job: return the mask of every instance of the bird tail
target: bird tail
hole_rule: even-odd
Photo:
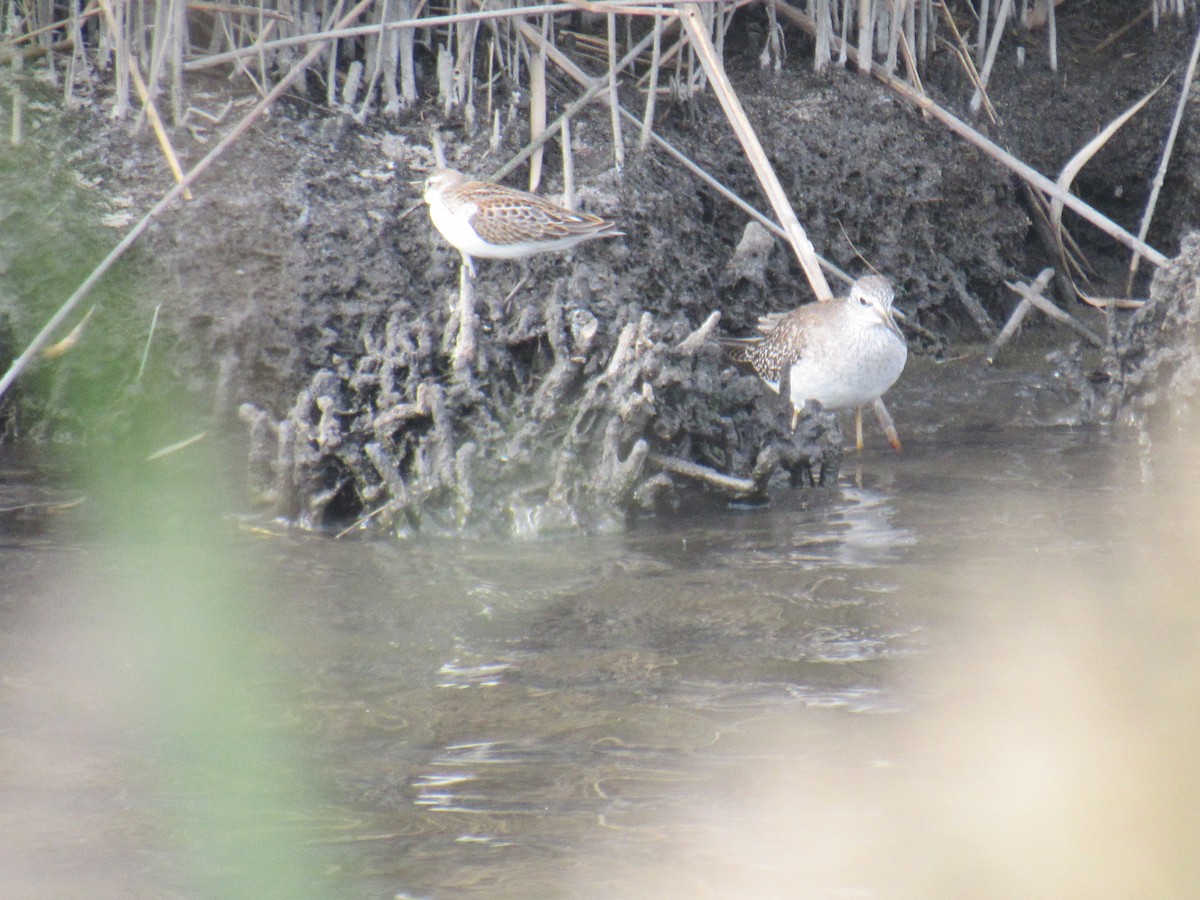
[[[723,337],[718,339],[719,345],[731,361],[740,366],[751,366],[750,354],[757,345],[761,342],[762,338],[757,336],[739,338],[735,337]]]

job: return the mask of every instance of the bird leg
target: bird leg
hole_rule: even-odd
[[[894,422],[883,401],[882,398],[876,398],[873,402],[873,408],[877,418],[886,435],[891,446],[896,451],[900,451],[902,447]]]
[[[520,274],[520,278],[504,299],[502,306],[506,315],[508,311],[510,302],[525,284],[530,276],[530,271],[527,261],[519,258],[518,263]]]
[[[861,453],[864,447],[862,419],[862,407],[858,406],[855,410],[855,425],[856,447],[856,453]]]
[[[462,263],[463,267],[469,274],[471,279],[473,280],[477,274],[473,263],[473,259],[466,253],[460,251],[462,258]]]
[[[458,316],[459,328],[453,351],[452,363],[454,374],[458,380],[470,383],[476,352],[476,334],[478,326],[478,317],[476,309],[469,257],[464,254],[464,264],[460,271],[460,283]]]

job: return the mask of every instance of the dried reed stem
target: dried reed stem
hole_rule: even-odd
[[[980,77],[980,83],[970,101],[970,109],[974,114],[979,112],[998,50],[999,45],[1004,33],[1004,29],[1011,7],[1011,0],[1001,0],[1001,4],[998,12],[994,29],[986,57],[981,68]]]
[[[1198,29],[1184,77],[1179,97],[1160,161],[1152,183],[1152,189],[1138,231],[1138,240],[1144,240],[1148,232],[1169,164],[1200,56],[1200,29]],[[1140,254],[1135,250],[1131,260],[1125,294],[1131,293],[1133,281],[1139,266]]]
[[[1017,332],[1032,306],[1031,301],[1024,295],[999,333],[991,343],[984,357],[989,364],[993,364],[1000,351]],[[1039,294],[1047,287],[1054,275],[1053,268],[1048,267],[1043,269],[1029,287],[1032,292]]]
[[[713,87],[714,91],[787,235],[789,241],[818,300],[825,301],[832,298],[832,293],[821,269],[815,250],[804,231],[750,123],[715,51],[695,7],[685,7],[678,11],[682,23]]]
[[[608,92],[612,127],[614,164],[618,170],[623,169],[625,158],[625,150],[619,109],[620,105],[617,89],[616,48],[617,39],[616,30],[616,15],[610,12],[607,17],[608,37],[608,65],[609,69],[608,78]]]
[[[123,36],[119,33],[110,0],[99,0],[106,20],[117,44],[117,53],[128,56],[128,70],[143,106],[145,113],[171,171],[177,183],[183,181],[183,172],[176,154],[152,99],[150,91],[141,74],[139,66],[126,45]],[[190,189],[184,188],[182,195],[185,200],[190,201],[194,199]]]
[[[1129,119],[1135,114],[1166,84],[1165,80],[1114,119],[1071,158],[1064,167],[1056,183],[1059,188],[1069,196],[1069,188],[1076,175]],[[1049,220],[1058,246],[1060,258],[1067,259],[1063,243],[1064,230],[1062,226],[1063,200],[1059,197],[1055,197],[1050,204]]]
[[[529,115],[531,140],[535,141],[546,130],[547,100],[546,75],[546,55],[545,48],[548,41],[550,16],[543,16],[541,27],[542,46],[531,55],[529,67],[529,84],[530,98]],[[542,169],[544,141],[535,147],[530,157],[528,188],[531,192],[536,192],[540,183]]]
[[[193,71],[218,66],[249,56],[256,56],[260,51],[270,51],[286,47],[317,43],[323,45],[330,41],[377,35],[382,31],[435,28],[440,26],[486,20],[527,17],[541,13],[556,13],[577,10],[579,6],[569,3],[552,3],[534,6],[425,17],[373,25],[334,29],[277,39],[255,46],[233,50],[190,61],[184,64],[183,71]]]
[[[561,116],[548,126],[524,148],[491,176],[491,180],[499,180],[509,173],[558,132],[564,122],[574,117],[603,91],[607,89],[611,81],[611,72],[599,79],[592,79],[536,30],[524,22],[516,22],[517,32],[540,53],[544,51],[548,57],[574,80],[587,89],[581,97],[568,106]],[[615,72],[621,72],[637,59],[654,38],[651,31],[615,65]]]
[[[234,143],[239,139],[300,76],[324,49],[324,42],[317,41],[272,90],[249,111],[239,124],[220,140],[184,177],[174,188],[161,198],[141,220],[133,227],[59,308],[0,379],[0,398],[4,394],[58,327],[99,280],[128,250],[156,218],[165,210]],[[344,28],[359,18],[371,5],[374,0],[362,0],[336,24],[338,28]]]
[[[889,76],[878,66],[872,66],[871,73],[916,108],[938,120],[950,130],[1020,177],[1034,187],[1057,199],[1061,199],[1064,205],[1119,242],[1139,252],[1149,261],[1158,266],[1166,265],[1168,258],[1142,241],[1077,197],[1061,189],[1052,181],[993,142],[940,106],[929,97],[916,91],[902,80]],[[792,22],[811,34],[816,30],[812,19],[783,0],[770,0]],[[853,48],[847,48],[849,56],[857,60],[857,51]]]
[[[739,496],[755,495],[761,491],[760,485],[751,479],[726,474],[694,462],[653,452],[647,454],[646,461],[664,471],[708,484],[720,490]]]
[[[1104,347],[1104,341],[1088,328],[1043,296],[1041,292],[1045,285],[1043,275],[1046,282],[1053,274],[1053,269],[1048,268],[1042,270],[1036,283],[1032,286],[1017,282],[1004,282],[1007,286],[1053,320],[1065,325],[1097,347]],[[1041,284],[1042,288],[1037,288],[1035,284]]]
[[[659,70],[661,59],[661,40],[663,28],[663,15],[656,16],[652,35],[653,45],[646,104],[643,116],[643,122],[639,139],[639,150],[645,150],[649,142],[653,125],[657,95]]]

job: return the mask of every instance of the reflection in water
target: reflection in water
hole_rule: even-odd
[[[271,566],[270,586],[250,599],[260,624],[246,650],[262,667],[253,688],[269,698],[250,728],[286,742],[317,796],[295,838],[325,854],[326,868],[306,882],[315,897],[676,897],[975,896],[983,885],[999,896],[1175,895],[1194,874],[1194,790],[1176,790],[1200,746],[1192,709],[1200,698],[1200,622],[1192,600],[1196,514],[1181,491],[1165,497],[1124,479],[1104,436],[1060,430],[977,434],[956,444],[911,441],[904,455],[867,457],[861,487],[781,494],[769,508],[736,511],[696,497],[676,515],[644,521],[626,535],[513,544],[340,542],[311,538],[264,539],[252,551]],[[0,714],[73,763],[80,777],[31,799],[18,776],[29,760],[0,754],[0,802],[22,816],[0,818],[1,854],[2,888],[27,888],[8,857],[41,845],[28,822],[54,828],[81,806],[112,812],[112,797],[125,797],[126,834],[100,828],[72,838],[103,862],[98,870],[39,853],[46,895],[73,896],[80,870],[97,896],[187,884],[185,840],[156,845],[156,867],[134,864],[151,823],[180,799],[142,784],[155,753],[134,769],[111,764],[131,751],[96,724],[88,754],[48,725],[69,712],[71,668],[61,654],[7,653]],[[49,646],[69,635],[101,657],[120,647],[87,579],[75,579],[70,596],[40,572],[83,568],[95,545],[6,533],[5,573],[15,579],[0,613],[3,648]],[[44,613],[50,596],[91,613],[82,624]],[[129,689],[110,678],[92,687],[111,703]],[[44,716],[14,715],[35,700]]]

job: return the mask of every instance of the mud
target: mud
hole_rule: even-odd
[[[456,370],[458,256],[433,230],[411,182],[431,164],[430,130],[440,130],[452,165],[470,172],[491,172],[525,143],[525,115],[514,107],[497,151],[430,100],[395,122],[378,117],[364,124],[295,100],[281,106],[200,182],[196,200],[176,208],[149,234],[137,263],[149,288],[137,301],[143,312],[161,303],[159,370],[205,400],[207,423],[246,445],[250,477],[265,510],[308,527],[533,534],[620,527],[626,515],[670,503],[681,482],[652,461],[666,455],[750,480],[759,495],[775,484],[829,481],[836,474],[843,437],[831,416],[812,417],[794,438],[762,386],[728,366],[701,326],[718,310],[722,332],[746,334],[760,315],[811,299],[791,250],[775,240],[753,267],[734,261],[747,217],[658,152],[631,153],[622,171],[613,169],[607,111],[595,105],[573,122],[578,197],[583,209],[616,219],[627,236],[532,260],[524,287],[506,300],[521,275],[514,264],[482,261],[475,287],[480,323],[474,355]],[[986,335],[1015,304],[1002,281],[1035,273],[1047,261],[1017,183],[994,164],[851,70],[811,74],[805,38],[791,33],[789,61],[778,76],[757,67],[763,24],[758,11],[745,10],[730,35],[725,60],[745,107],[817,250],[855,275],[871,265],[894,280],[914,352],[945,356]],[[1004,141],[1041,170],[1054,172],[1088,136],[1180,60],[1187,37],[1136,29],[1098,54],[1087,42],[1093,25],[1065,10],[1058,27],[1067,43],[1058,80],[1030,50],[1020,71],[1003,54],[993,81]],[[704,96],[661,108],[658,131],[752,202],[768,208],[714,99]],[[129,140],[128,125],[93,118],[89,168],[104,175],[101,194],[145,209],[169,179],[150,137]],[[1090,168],[1150,177],[1174,103],[1168,89]],[[1197,184],[1188,127],[1152,239],[1167,253],[1194,206]],[[1114,174],[1079,180],[1082,195],[1133,228],[1145,191],[1115,189]],[[926,87],[951,107],[964,108],[969,95],[948,55],[932,65]],[[1153,340],[1149,307],[1121,350],[1122,372],[1141,371],[1138,342]],[[193,104],[216,110],[229,96],[226,82],[195,82]],[[176,143],[187,164],[208,148],[181,130]],[[561,187],[552,142],[541,190],[551,195]],[[1089,374],[1079,362],[1081,403]]]

